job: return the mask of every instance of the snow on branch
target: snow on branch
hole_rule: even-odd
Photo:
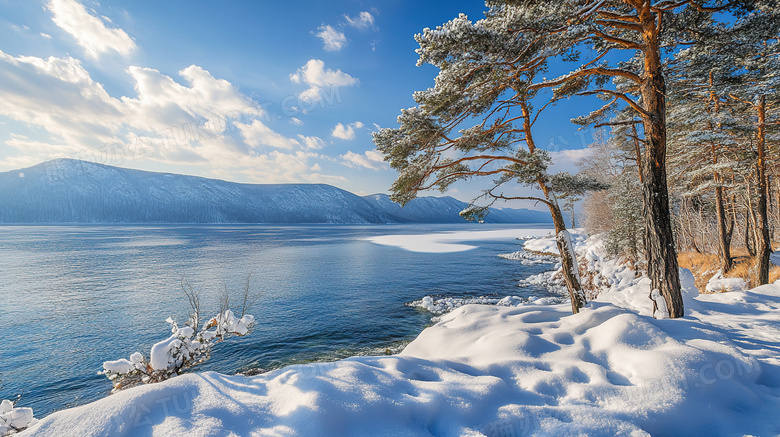
[[[0,437],[10,436],[26,429],[39,421],[33,417],[33,412],[32,408],[20,407],[16,407],[15,402],[8,400],[3,400],[0,403]]]
[[[172,336],[153,345],[148,358],[138,352],[133,353],[129,358],[103,362],[103,371],[98,373],[106,376],[113,382],[113,392],[137,385],[164,381],[181,373],[184,369],[200,363],[209,357],[211,348],[214,344],[234,335],[239,336],[246,335],[254,324],[254,316],[246,315],[240,318],[236,317],[230,309],[206,322],[201,330],[197,332],[189,326],[179,328],[175,321],[168,317],[167,322],[171,324]]]
[[[205,361],[209,357],[212,346],[232,336],[245,336],[255,324],[255,317],[246,313],[250,305],[257,301],[258,294],[250,294],[249,279],[243,293],[241,315],[237,316],[228,308],[230,301],[226,286],[220,297],[220,309],[218,314],[206,321],[199,327],[201,314],[200,291],[193,288],[186,281],[182,281],[182,289],[187,296],[192,312],[185,326],[181,327],[170,317],[166,320],[171,326],[171,334],[168,338],[153,345],[148,358],[137,351],[128,358],[103,362],[103,370],[97,373],[107,377],[113,384],[113,392],[138,385],[164,381],[179,374],[185,369]]]

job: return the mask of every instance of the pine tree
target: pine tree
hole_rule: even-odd
[[[555,96],[536,110],[533,101],[539,92],[529,86],[546,68],[550,49],[542,34],[531,32],[518,33],[513,30],[515,8],[490,8],[484,20],[471,22],[464,14],[434,30],[428,29],[415,37],[420,45],[418,66],[427,63],[440,69],[434,87],[414,94],[417,107],[403,110],[398,120],[400,127],[396,129],[385,128],[374,134],[374,142],[399,175],[392,187],[392,199],[403,204],[414,198],[418,192],[434,188],[444,191],[455,182],[476,177],[495,177],[494,184],[462,214],[468,218],[481,218],[495,201],[525,199],[538,201],[548,206],[553,219],[562,266],[574,314],[585,304],[585,296],[580,283],[577,259],[555,194],[564,193],[568,196],[580,195],[588,190],[604,188],[591,179],[565,173],[548,174],[547,169],[551,163],[549,154],[535,145],[532,128],[541,110],[555,102]],[[511,182],[537,187],[542,195],[520,196],[505,194],[504,186]],[[479,199],[486,199],[487,205],[478,205]]]

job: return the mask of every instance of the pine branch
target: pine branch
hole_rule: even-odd
[[[477,156],[466,157],[453,161],[449,162],[444,165],[433,166],[430,168],[432,172],[438,171],[458,165],[464,162],[472,161],[477,160],[487,160],[494,161],[499,160],[508,161],[517,164],[524,165],[528,165],[528,163],[524,161],[514,158],[506,156],[477,155]]]
[[[609,35],[601,31],[596,30],[591,32],[591,35],[609,42],[619,44],[629,49],[640,50],[644,50],[645,45],[631,41],[621,38]]]
[[[595,23],[604,26],[621,29],[636,31],[641,32],[642,30],[641,25],[634,22],[627,22],[619,20],[594,20]]]
[[[638,84],[643,82],[642,78],[638,75],[629,71],[621,69],[613,69],[597,67],[578,70],[561,78],[536,84],[530,85],[528,88],[533,91],[545,88],[551,88],[563,84],[576,78],[595,75],[604,75],[614,77],[622,77],[630,80]]]
[[[588,91],[582,92],[578,94],[584,96],[588,95],[592,95],[601,93],[611,95],[621,99],[628,103],[631,108],[643,115],[649,117],[651,114],[648,112],[633,100],[626,95],[622,93],[616,91],[605,89],[596,89]]]
[[[602,16],[610,20],[630,22],[633,23],[639,23],[640,21],[639,17],[634,15],[627,15],[606,11],[598,11],[598,15]]]

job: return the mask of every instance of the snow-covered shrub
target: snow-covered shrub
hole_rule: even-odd
[[[141,384],[161,382],[179,374],[185,369],[200,363],[209,357],[212,346],[216,343],[233,336],[245,336],[255,323],[254,316],[245,313],[259,300],[259,293],[250,293],[250,283],[251,277],[247,277],[241,300],[241,312],[238,317],[230,309],[231,301],[227,286],[223,283],[218,314],[201,324],[201,309],[200,290],[192,286],[186,279],[182,280],[181,288],[188,300],[191,310],[190,316],[184,327],[180,327],[171,317],[166,320],[171,326],[171,336],[153,345],[148,358],[138,352],[133,353],[129,358],[103,362],[103,371],[97,373],[107,376],[113,383],[113,392]]]
[[[114,392],[143,383],[153,383],[163,381],[177,375],[184,369],[202,362],[208,358],[212,345],[234,335],[241,336],[246,335],[254,324],[254,317],[250,315],[236,317],[231,310],[226,310],[206,322],[198,332],[191,326],[179,327],[171,317],[166,320],[171,326],[172,336],[153,345],[148,358],[138,352],[132,354],[129,358],[103,362],[103,371],[98,373],[105,375],[113,382]]]
[[[35,424],[39,421],[33,417],[33,409],[24,407],[16,407],[14,402],[7,400],[0,401],[0,437],[8,436],[17,433]]]
[[[574,246],[580,273],[580,282],[589,301],[598,297],[602,292],[606,292],[627,287],[641,276],[634,268],[634,263],[624,257],[611,255],[605,246],[608,235],[607,231],[590,237],[579,230],[575,230],[571,232],[574,239]],[[560,262],[552,270],[533,275],[519,281],[518,286],[527,287],[532,285],[545,287],[550,293],[561,295],[565,299],[567,292]],[[550,237],[536,237],[525,242],[524,247],[541,247],[548,240],[555,240]]]

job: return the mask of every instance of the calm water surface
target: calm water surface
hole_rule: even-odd
[[[426,296],[547,295],[546,290],[516,287],[518,280],[550,268],[546,265],[528,266],[499,258],[497,254],[520,250],[521,241],[511,239],[473,242],[477,249],[454,253],[417,253],[365,241],[370,236],[516,228],[523,235],[520,225],[437,225],[303,226],[243,225],[184,226],[0,226],[0,326],[4,337],[0,347],[0,398],[9,400],[22,393],[21,405],[34,408],[37,418],[67,407],[84,404],[108,395],[112,384],[103,376],[97,375],[103,361],[124,358],[137,350],[147,355],[152,344],[169,336],[169,315],[183,323],[189,310],[179,285],[183,277],[201,289],[208,317],[216,313],[218,293],[223,281],[237,296],[251,273],[253,288],[265,292],[251,312],[259,323],[250,335],[218,344],[209,360],[199,369],[233,373],[256,369],[272,369],[291,363],[334,359],[362,353],[378,353],[414,338],[430,322],[431,314],[403,304]]]

